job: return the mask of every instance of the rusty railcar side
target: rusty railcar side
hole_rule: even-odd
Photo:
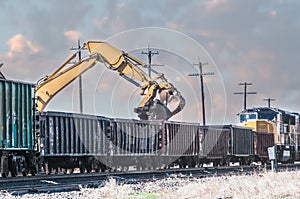
[[[160,133],[162,126],[162,121],[144,121],[124,119],[111,119],[111,136],[112,148],[111,155],[117,156],[118,155],[126,155],[130,156],[139,155],[153,155],[158,153],[160,143],[159,139]]]
[[[254,132],[254,152],[257,157],[261,160],[265,162],[268,158],[268,147],[274,146],[275,142],[274,141],[274,134],[272,133],[266,133]]]
[[[185,166],[193,167],[200,163],[201,159],[199,151],[202,150],[202,136],[199,130],[199,124],[193,123],[188,123],[169,121],[164,121],[163,128],[161,134],[161,142],[160,159],[163,160],[164,164],[169,165],[175,164],[181,167],[187,167]]]
[[[242,127],[238,126],[230,125],[227,127],[231,129],[231,151],[230,155],[239,157],[248,156],[253,156],[254,154],[254,136],[253,132],[251,128]]]
[[[111,119],[110,123],[111,139],[110,143],[111,147],[108,155],[109,157],[109,162],[106,163],[111,167],[116,168],[127,168],[131,166],[135,166],[140,169],[145,168],[155,168],[159,166],[159,162],[158,158],[160,151],[161,139],[160,141],[161,132],[163,121],[143,121],[131,119]]]
[[[199,128],[204,132],[203,137],[203,145],[202,156],[206,157],[208,162],[212,161],[214,165],[229,165],[230,162],[238,162],[241,164],[249,164],[254,153],[254,146],[253,144],[254,138],[252,130],[249,128],[240,127],[232,125],[212,125],[208,126],[204,126]]]
[[[199,142],[200,138],[199,131],[199,125],[194,123],[187,123],[177,122],[165,121],[163,126],[162,135],[162,149],[161,154],[163,155],[178,156],[178,157],[183,156],[189,156],[198,155],[199,153],[201,142]]]

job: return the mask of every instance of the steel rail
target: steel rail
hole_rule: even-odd
[[[0,190],[9,192],[13,195],[20,195],[34,193],[51,193],[56,192],[79,191],[82,187],[89,188],[97,188],[104,185],[105,182],[109,179],[114,179],[117,183],[128,184],[133,184],[142,182],[153,181],[168,178],[200,178],[237,175],[250,175],[272,170],[269,165],[265,167],[257,166],[240,166],[218,167],[203,167],[197,168],[175,169],[152,170],[142,171],[113,172],[76,174],[42,175],[11,178],[4,178],[0,179],[0,184],[1,186]],[[300,170],[300,164],[279,164],[277,172]]]

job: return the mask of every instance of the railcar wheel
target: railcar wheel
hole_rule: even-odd
[[[79,167],[80,173],[84,173],[85,171],[85,165],[81,162],[80,161]]]
[[[103,165],[103,166],[100,167],[100,171],[103,172],[105,172],[107,168],[107,167]]]
[[[240,158],[239,161],[239,165],[242,166],[246,166],[247,164],[247,159],[243,158]]]
[[[52,173],[52,166],[51,168],[48,164],[48,175],[51,175]]]
[[[23,171],[22,174],[23,176],[27,176],[28,174],[28,173],[27,169]]]
[[[14,168],[11,172],[11,176],[14,177],[16,177],[18,174],[17,170],[15,169]]]
[[[294,164],[294,160],[292,159],[290,160],[289,161],[288,159],[287,164]]]
[[[85,168],[83,166],[80,166],[79,170],[80,168],[80,173],[84,173],[85,172]]]
[[[31,168],[31,171],[30,172],[32,176],[35,176],[37,173],[37,168]]]
[[[4,172],[0,175],[4,178],[6,178],[8,176],[8,172]]]
[[[36,164],[32,166],[30,170],[32,176],[35,176],[38,172],[38,164]]]
[[[8,159],[6,156],[2,156],[1,159],[1,161],[0,166],[2,167],[2,171],[1,175],[4,179],[5,178],[7,177],[9,173],[9,169],[7,168],[9,168],[9,164]]]
[[[193,159],[188,159],[188,163],[187,161],[188,168],[195,168],[197,164],[195,160]]]
[[[12,178],[13,177],[16,177],[18,175],[18,171],[17,166],[16,164],[12,164],[11,173]]]
[[[199,161],[196,165],[198,168],[203,167],[204,163],[200,162]]]
[[[83,159],[79,159],[79,167],[80,173],[85,173],[85,170],[88,169],[88,166],[85,159],[81,158]]]
[[[91,173],[92,169],[90,165],[88,165],[87,168],[87,173]]]
[[[220,167],[220,160],[214,160],[213,163],[213,167]]]
[[[221,160],[221,166],[230,166],[230,162],[231,162],[230,158],[226,158],[226,159]]]

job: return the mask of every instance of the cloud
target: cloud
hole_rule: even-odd
[[[207,11],[212,11],[214,8],[223,6],[224,7],[225,2],[226,4],[226,0],[210,0],[206,2],[205,5]]]
[[[76,44],[78,38],[85,40],[104,40],[123,31],[135,28],[150,27],[158,27],[175,29],[191,37],[205,48],[219,68],[227,91],[227,100],[228,121],[235,121],[235,114],[242,109],[242,96],[234,96],[233,92],[240,91],[239,82],[249,81],[253,83],[253,87],[248,88],[260,94],[249,97],[248,106],[265,105],[261,98],[270,97],[275,98],[278,105],[287,109],[300,112],[299,75],[299,69],[296,65],[300,62],[298,37],[300,33],[299,18],[300,4],[295,1],[260,1],[256,0],[242,1],[234,0],[230,1],[226,0],[187,1],[175,0],[171,2],[164,0],[154,3],[150,1],[125,1],[127,2],[109,0],[103,1],[79,1],[75,4],[70,0],[61,1],[55,0],[47,2],[35,0],[30,0],[24,3],[0,0],[3,9],[1,21],[5,30],[2,34],[2,43],[7,42],[8,48],[4,50],[0,58],[5,64],[5,75],[17,79],[35,81],[41,77],[52,72],[73,53],[68,49]],[[123,45],[125,49],[140,38],[145,38],[146,34],[140,34],[133,38],[124,38],[115,43],[119,47]],[[206,102],[212,101],[215,109],[221,108],[222,98],[218,96],[214,98],[207,95]],[[155,47],[154,38],[149,36],[149,40],[134,47],[147,46],[148,42]],[[154,58],[155,63],[161,57],[161,64],[169,63],[170,59],[164,59],[162,53]],[[197,78],[188,78],[187,81],[192,81],[194,90],[199,91]],[[176,47],[187,49],[185,44],[178,42],[175,37],[172,41]],[[108,90],[115,83],[111,80],[100,85]],[[206,77],[206,84],[210,86],[216,76]],[[191,53],[191,62],[197,61],[197,55],[202,59],[201,55]],[[183,67],[177,70],[183,73],[187,67]],[[184,79],[178,79],[180,87]],[[169,81],[178,84],[175,79]],[[106,96],[101,94],[101,101]],[[209,114],[210,106],[206,110]],[[168,71],[165,76],[170,76]],[[190,108],[187,104],[186,111]],[[189,69],[188,73],[194,71]]]
[[[109,17],[107,16],[103,16],[103,17],[99,19],[100,18],[95,18],[93,21],[93,22],[95,25],[100,27],[109,22]]]
[[[9,50],[7,53],[7,57],[11,59],[15,57],[17,53],[25,53],[34,54],[40,52],[40,47],[32,42],[33,41],[28,40],[27,41],[23,34],[17,34],[15,35],[7,41],[7,45],[9,46]]]
[[[270,15],[272,16],[276,16],[277,15],[277,11],[276,10],[272,10],[271,12],[270,10]]]
[[[166,25],[168,28],[175,29],[179,30],[184,28],[184,25],[174,22],[170,21],[171,22],[167,22]]]
[[[126,5],[123,1],[122,3],[118,3],[117,5],[118,9],[119,7],[120,9],[125,7]]]
[[[77,40],[81,37],[82,33],[80,31],[74,30],[68,30],[70,31],[65,31],[64,34],[64,36],[68,38],[70,41],[74,42],[79,41]]]

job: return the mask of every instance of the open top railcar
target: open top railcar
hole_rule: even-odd
[[[36,132],[35,119],[35,102],[34,85],[29,83],[14,81],[0,79],[0,155],[1,159],[0,166],[0,170],[2,177],[6,177],[10,171],[12,176],[16,176],[21,171],[25,176],[30,171],[33,175],[37,173],[38,158],[39,154],[38,149],[38,135]]]

